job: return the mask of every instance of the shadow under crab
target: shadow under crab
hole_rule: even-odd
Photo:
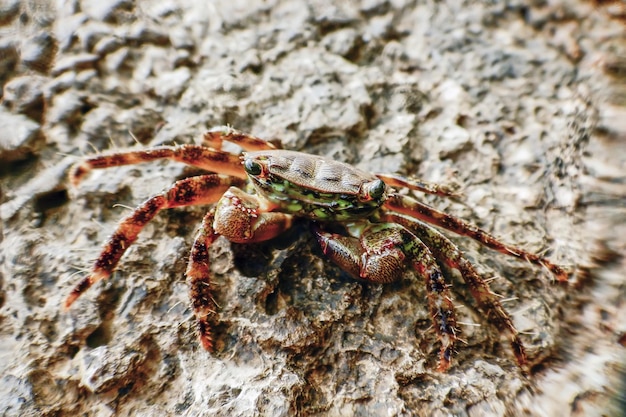
[[[296,218],[306,218],[313,222],[311,229],[325,255],[353,277],[376,283],[389,283],[399,278],[409,267],[425,281],[429,313],[441,345],[438,370],[444,371],[449,368],[458,334],[456,317],[449,283],[441,268],[458,270],[479,307],[496,327],[509,338],[517,362],[523,369],[527,362],[525,350],[511,319],[496,296],[459,249],[433,225],[470,237],[490,248],[548,268],[560,282],[567,282],[568,272],[543,257],[503,243],[485,231],[409,197],[395,192],[394,188],[404,188],[445,196],[453,195],[446,187],[389,174],[371,174],[344,163],[305,153],[277,149],[268,142],[227,127],[218,127],[204,134],[204,145],[165,146],[92,157],[79,164],[72,170],[71,179],[75,186],[91,170],[164,159],[174,160],[218,174],[199,175],[177,181],[167,190],[145,201],[123,220],[106,243],[90,274],[77,285],[65,301],[66,309],[94,283],[111,275],[126,250],[136,239],[140,231],[160,210],[195,205],[214,204],[204,217],[192,247],[186,274],[201,344],[206,350],[213,351],[212,324],[217,307],[213,299],[208,248],[220,235],[235,243],[254,243],[269,240],[289,229]],[[231,141],[246,150],[241,156],[221,151],[222,141]]]

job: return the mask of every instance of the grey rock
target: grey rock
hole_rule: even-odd
[[[86,69],[92,69],[95,65],[99,58],[99,56],[95,54],[87,53],[82,53],[75,55],[68,55],[61,58],[56,62],[52,70],[52,74],[56,76],[68,71],[73,71],[77,72]]]
[[[17,42],[9,38],[4,39],[0,38],[0,86],[3,86],[9,78],[10,79],[14,74],[14,72],[20,60],[18,52]]]
[[[14,113],[24,114],[39,123],[43,123],[45,97],[44,96],[44,87],[47,81],[45,77],[33,75],[28,76],[23,76],[15,77],[4,86],[3,97],[5,105]]]
[[[23,159],[39,151],[45,141],[40,129],[40,124],[35,122],[25,116],[10,113],[5,110],[0,108],[0,161],[5,162],[9,162]]]
[[[21,59],[23,64],[32,69],[44,74],[48,73],[54,64],[59,47],[57,40],[48,32],[44,31],[37,34],[31,37],[27,37],[22,43],[20,50]]]
[[[18,16],[20,8],[20,0],[3,0],[0,4],[0,25],[5,25],[9,23]]]

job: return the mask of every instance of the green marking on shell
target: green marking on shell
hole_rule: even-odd
[[[254,183],[260,194],[275,204],[279,205],[281,211],[299,216],[322,220],[334,220],[341,221],[361,219],[370,216],[381,204],[375,200],[363,202],[358,200],[358,195],[344,194],[321,193],[313,189],[301,187],[274,175],[263,178],[253,177]]]
[[[324,209],[320,208],[316,208],[312,210],[311,213],[314,218],[322,220],[325,219],[329,218],[329,213]]]
[[[276,182],[271,184],[271,188],[276,192],[281,194],[286,192],[287,190],[287,185],[283,183]]]
[[[292,200],[286,207],[289,212],[296,213],[301,212],[303,209],[303,203],[297,200]]]

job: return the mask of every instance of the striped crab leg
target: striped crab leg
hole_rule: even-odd
[[[457,234],[467,236],[479,242],[485,246],[502,253],[520,258],[534,264],[540,265],[548,269],[555,277],[558,282],[567,283],[569,274],[566,270],[547,259],[517,247],[505,244],[487,232],[456,217],[445,213],[418,201],[410,197],[397,194],[391,194],[384,204],[385,209],[391,212],[398,213],[420,220],[426,223],[438,226],[451,231]]]
[[[241,155],[221,151],[222,143],[226,141],[237,144],[247,151],[275,149],[274,145],[270,143],[251,135],[243,133],[228,127],[218,127],[210,130],[203,135],[203,145],[191,145],[161,146],[138,150],[132,150],[91,157],[74,166],[70,174],[70,180],[75,187],[92,169],[103,169],[117,166],[130,165],[164,159],[172,160],[213,172],[232,176],[244,179],[248,177],[241,165]]]

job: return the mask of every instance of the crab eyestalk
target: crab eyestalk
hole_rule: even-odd
[[[384,182],[380,179],[376,179],[376,180],[369,182],[364,183],[361,190],[360,194],[363,201],[375,201],[381,204],[386,198],[386,186]]]

